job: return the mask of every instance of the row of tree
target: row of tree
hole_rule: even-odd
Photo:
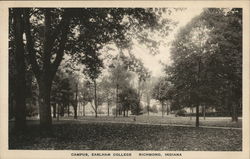
[[[242,9],[206,9],[180,30],[172,45],[171,53],[172,65],[166,67],[166,75],[158,80],[156,84],[152,80],[150,73],[143,65],[143,63],[132,54],[133,43],[135,39],[148,47],[153,54],[157,52],[159,42],[151,37],[153,33],[166,38],[170,30],[171,20],[161,18],[162,13],[167,12],[167,9],[119,8],[31,8],[10,8],[9,32],[9,101],[11,116],[15,117],[16,128],[21,129],[25,128],[26,115],[32,113],[35,105],[39,105],[40,126],[48,131],[52,123],[51,106],[55,117],[56,113],[63,115],[66,111],[69,115],[70,105],[74,110],[74,117],[77,118],[77,109],[80,103],[83,107],[90,102],[97,118],[99,106],[106,102],[109,111],[111,105],[115,105],[115,115],[127,116],[129,111],[136,115],[142,112],[141,102],[144,93],[148,115],[151,110],[150,103],[152,97],[161,103],[162,115],[166,109],[168,115],[171,110],[179,110],[185,107],[196,108],[196,126],[199,126],[199,106],[212,107],[219,111],[225,110],[231,114],[233,122],[238,120],[238,112],[242,107]],[[114,56],[101,57],[109,50],[110,43],[115,46],[118,53]]]
[[[56,73],[60,78],[60,73],[58,73],[58,69],[67,54],[76,63],[84,65],[83,73],[89,78],[90,82],[94,87],[94,107],[96,111],[98,106],[97,95],[97,79],[101,72],[103,66],[102,59],[100,59],[101,51],[106,45],[112,43],[116,45],[118,49],[127,49],[132,47],[134,39],[147,45],[152,52],[156,50],[157,42],[151,38],[147,32],[149,29],[151,33],[157,33],[162,36],[166,36],[169,30],[171,21],[161,18],[162,13],[166,13],[168,9],[134,8],[9,8],[9,30],[10,78],[10,104],[13,100],[14,107],[10,106],[14,111],[16,129],[24,129],[26,122],[26,105],[27,93],[25,93],[28,85],[27,79],[29,70],[32,74],[31,79],[36,83],[39,108],[40,126],[46,130],[49,130],[52,124],[51,109],[51,102],[54,108],[55,103],[69,106],[70,101],[76,109],[79,96],[78,91],[78,83],[77,81],[71,89],[75,90],[73,94],[68,92],[70,88],[67,79],[57,79],[63,84],[52,87],[56,80]],[[117,81],[116,85],[117,97],[121,86],[118,82],[120,77],[118,76],[113,80]],[[139,81],[142,81],[144,75],[139,75]],[[72,95],[74,100],[68,100]],[[131,93],[131,89],[126,90]],[[117,100],[117,109],[118,107],[118,97]],[[120,68],[117,65],[116,69]],[[59,88],[62,86],[66,88]],[[53,93],[53,100],[51,98]]]
[[[214,108],[218,111],[224,111],[231,115],[233,121],[237,121],[239,113],[242,109],[242,9],[237,8],[229,9],[222,9],[215,8],[211,9],[206,9],[198,16],[192,19],[187,25],[180,29],[175,40],[172,44],[171,55],[172,65],[166,67],[166,77],[161,80],[155,88],[158,92],[154,96],[162,102],[167,101],[171,101],[171,105],[172,109],[181,109],[185,107],[196,108],[196,126],[199,126],[199,111],[200,106]]]

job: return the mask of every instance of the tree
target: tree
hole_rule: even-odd
[[[137,106],[138,106],[137,110],[139,111],[141,108],[140,109],[141,103],[141,99],[143,95],[144,89],[145,91],[146,79],[147,81],[150,77],[150,73],[147,68],[145,68],[141,60],[136,58],[136,57],[130,54],[131,61],[130,59],[131,66],[130,64],[129,69],[130,70],[136,73],[138,77],[138,84],[137,91],[138,95],[138,99],[137,103],[138,102]],[[135,113],[138,115],[141,113],[139,112]],[[148,100],[147,102],[149,102]]]
[[[64,116],[64,110],[67,109],[67,113],[69,117],[70,113],[70,109],[69,108],[71,103],[74,103],[74,91],[72,85],[72,78],[65,72],[60,69],[57,72],[57,73],[52,84],[51,99],[51,104],[53,108],[53,117],[55,118],[57,113],[58,118],[60,113],[61,116]]]
[[[137,92],[138,100],[136,105],[134,105],[139,107],[136,110],[138,111],[134,114],[139,115],[141,110],[141,100],[143,93],[145,85],[145,81],[150,77],[150,72],[144,66],[141,60],[137,58],[132,54],[131,54],[129,49],[128,51],[129,55],[127,57],[120,49],[120,51],[116,58],[115,57],[116,63],[116,75],[115,77],[116,81],[119,81],[116,86],[117,93],[116,93],[118,96],[118,90],[119,86],[125,85],[126,81],[128,83],[130,82],[128,81],[132,74],[133,72],[137,79]],[[124,81],[125,83],[121,82]],[[131,74],[130,76],[128,75]]]
[[[80,95],[79,99],[80,98],[79,100],[83,106],[83,116],[85,116],[85,106],[87,103],[91,103],[93,99],[93,92],[91,88],[91,83],[87,80],[85,81],[83,81],[82,86],[80,88]]]
[[[150,107],[151,100],[153,93],[154,81],[152,77],[150,77],[146,79],[145,84],[144,90],[145,94],[146,101],[147,105],[147,107],[146,107],[148,115],[150,114],[148,113],[152,111],[151,105]]]
[[[205,11],[204,12],[203,16],[208,19],[205,23],[210,28],[214,28],[211,31],[211,35],[209,40],[211,45],[215,45],[215,51],[217,56],[214,68],[216,65],[217,69],[213,68],[217,75],[218,79],[221,83],[218,91],[220,95],[220,101],[224,101],[219,105],[217,105],[217,108],[227,104],[227,108],[231,115],[233,121],[238,121],[238,113],[242,108],[242,9],[238,8],[233,8],[229,10],[210,9]],[[211,18],[210,15],[216,15],[216,18]],[[217,18],[221,16],[223,18]]]
[[[233,9],[229,11],[222,9],[205,9],[202,14],[194,18],[191,22],[181,29],[176,39],[173,43],[171,53],[172,55],[173,65],[167,68],[167,72],[170,80],[174,86],[175,94],[174,99],[176,104],[189,107],[196,106],[196,127],[199,127],[199,106],[204,105],[220,107],[225,104],[223,98],[228,99],[228,95],[233,103],[238,103],[238,106],[241,98],[241,93],[229,95],[232,90],[229,83],[234,83],[236,93],[237,91],[241,92],[241,74],[242,62],[241,58],[242,54],[241,33],[242,26],[241,21],[241,11]]]
[[[82,59],[82,63],[84,63],[86,67],[84,69],[84,74],[89,77],[92,82],[93,82],[94,88],[94,103],[95,109],[94,107],[95,113],[95,117],[97,117],[98,102],[97,99],[97,82],[96,80],[101,73],[101,68],[103,67],[103,63],[102,62],[99,58],[99,54],[94,50],[90,47],[89,47],[84,56],[84,59]]]
[[[136,91],[137,90],[131,87],[132,86],[127,85],[127,86],[122,88],[121,92],[119,94],[120,103],[122,107],[123,115],[125,118],[125,112],[127,112],[127,117],[128,115],[128,111],[131,110],[131,113],[136,115],[140,115],[139,114],[141,110],[141,108],[142,107],[138,106],[138,95]]]
[[[100,8],[96,9],[86,8],[74,8],[76,9],[68,8],[25,8],[20,10],[20,18],[23,22],[22,24],[24,29],[25,39],[19,39],[26,42],[25,47],[28,54],[28,58],[33,72],[37,80],[39,88],[39,102],[40,124],[45,130],[49,130],[52,122],[50,103],[50,98],[52,82],[65,53],[76,55],[79,59],[90,50],[93,50],[92,53],[97,52],[104,45],[116,39],[120,46],[127,47],[127,45],[131,40],[131,39],[127,31],[132,29],[135,30],[139,30],[136,35],[138,35],[143,30],[153,28],[159,29],[158,17],[153,9],[134,8],[122,8],[118,9],[114,8]],[[80,36],[76,36],[78,32],[80,32]]]
[[[39,106],[40,120],[40,124],[42,128],[49,129],[52,121],[51,117],[50,98],[52,82],[63,56],[65,48],[65,44],[67,39],[67,35],[69,30],[69,26],[70,18],[66,10],[66,12],[62,14],[62,18],[59,24],[55,26],[56,22],[56,19],[52,19],[52,9],[33,9],[35,10],[27,9],[23,9],[23,11],[19,14],[23,16],[23,25],[25,29],[26,44],[26,48],[29,55],[29,61],[38,83],[39,89]],[[37,20],[44,21],[44,25],[41,26],[37,24],[37,21],[30,22],[31,15],[38,18]],[[44,18],[45,19],[41,18],[41,14],[44,14]],[[55,43],[59,45],[56,49],[55,47]],[[41,35],[39,37],[39,31]],[[36,46],[38,42],[39,46]],[[51,60],[55,60],[52,63]],[[40,58],[37,59],[37,57],[42,57]],[[56,57],[52,55],[56,55]]]
[[[88,84],[87,88],[89,92],[88,100],[90,101],[91,106],[93,109],[95,113],[95,117],[97,117],[99,112],[101,112],[99,108],[101,108],[98,106],[101,106],[105,100],[105,96],[101,90],[101,87],[99,82],[97,81],[93,82],[89,81]],[[94,101],[94,105],[92,104]]]
[[[152,94],[154,99],[158,100],[161,104],[162,108],[161,107],[162,113],[162,118],[164,115],[164,109],[165,111],[164,105],[165,105],[167,101],[172,99],[173,94],[170,82],[163,78],[160,78],[158,82],[157,84],[156,82],[155,88],[154,86],[153,92]],[[168,107],[167,110],[169,113]]]
[[[121,108],[119,105],[120,103],[119,98],[119,94],[122,89],[127,86],[130,85],[130,82],[132,78],[132,75],[130,71],[129,73],[128,66],[129,65],[126,65],[124,60],[125,58],[122,53],[122,52],[112,59],[113,63],[109,66],[110,78],[113,84],[113,88],[115,89],[116,95],[116,118],[118,114],[118,112],[121,112]]]
[[[11,21],[13,26],[14,44],[14,51],[15,71],[16,69],[15,76],[15,85],[16,89],[14,97],[15,97],[15,107],[14,111],[15,117],[15,126],[18,130],[22,130],[25,129],[26,123],[26,112],[25,93],[22,91],[26,90],[25,85],[26,87],[25,76],[26,71],[25,64],[25,53],[23,40],[23,36],[24,30],[22,16],[21,18],[22,9],[16,9],[18,8],[10,10],[10,15],[12,15],[10,19],[10,23]]]
[[[107,104],[107,114],[109,117],[110,113],[110,107],[112,103],[113,97],[113,90],[110,88],[112,88],[112,84],[111,80],[109,76],[105,76],[101,79],[100,86],[101,88],[100,89],[102,92],[104,100]]]

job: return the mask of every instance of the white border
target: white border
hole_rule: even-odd
[[[91,151],[72,151],[68,150],[60,151],[28,150],[8,150],[8,74],[8,8],[11,7],[192,7],[236,7],[243,8],[243,79],[243,152],[214,151],[208,151],[204,152],[200,151],[174,151],[174,153],[182,153],[182,157],[154,157],[153,158],[182,159],[211,159],[215,158],[240,159],[249,159],[249,123],[249,91],[250,87],[249,80],[249,67],[250,69],[249,60],[249,46],[250,42],[249,37],[249,19],[250,21],[249,11],[250,1],[70,1],[72,2],[66,1],[24,1],[20,2],[12,1],[0,1],[0,36],[1,34],[0,43],[0,116],[1,120],[0,125],[1,134],[0,143],[0,158],[6,159],[7,158],[29,159],[40,158],[53,158],[64,159],[75,158],[79,159],[88,158],[97,158],[93,156],[87,157],[72,157],[71,152],[93,152]],[[118,151],[121,152],[132,152],[134,156],[138,156],[138,153],[144,151]],[[116,151],[94,151],[97,152],[118,152]],[[130,157],[114,157],[117,158],[132,158]],[[137,158],[151,158],[153,157],[136,157]],[[98,157],[101,158],[113,158],[111,157]],[[159,151],[161,152],[169,152],[171,151]],[[158,151],[151,151],[154,152],[160,152]]]

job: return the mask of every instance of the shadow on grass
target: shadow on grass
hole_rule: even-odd
[[[242,151],[242,130],[231,130],[202,128],[184,127],[161,126],[153,125],[122,124],[120,123],[85,123],[68,121],[64,123],[62,122],[54,124],[50,133],[42,134],[38,124],[29,124],[25,133],[18,133],[14,131],[10,131],[9,136],[9,149],[47,150],[125,150],[157,150],[180,151]]]

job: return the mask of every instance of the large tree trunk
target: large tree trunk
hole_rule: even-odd
[[[29,60],[33,73],[34,73],[39,85],[39,102],[40,124],[41,128],[44,128],[44,130],[49,130],[51,126],[52,122],[51,112],[50,101],[51,86],[53,78],[63,58],[65,48],[65,44],[67,40],[67,35],[69,30],[69,26],[70,18],[66,9],[61,19],[61,20],[54,30],[51,25],[52,21],[53,14],[50,9],[45,9],[44,20],[44,36],[42,52],[42,67],[38,64],[33,36],[31,32],[30,15],[30,9],[26,8],[28,9],[24,9],[24,17],[23,15],[24,20],[26,40],[26,42]],[[54,43],[59,36],[60,38],[58,41],[59,44],[57,49],[53,50]],[[52,54],[52,50],[56,54],[55,58],[53,62],[51,62]]]
[[[16,100],[12,97],[9,97],[9,120],[13,118],[14,116],[14,105],[15,101],[13,100]]]
[[[21,130],[25,129],[26,123],[26,117],[25,88],[26,83],[25,80],[25,58],[24,53],[23,34],[23,28],[22,23],[23,25],[22,16],[22,9],[15,9],[17,8],[13,9],[13,19],[14,29],[15,49],[15,57],[16,75],[15,77],[16,85],[15,100],[16,102],[14,114],[15,114],[15,127],[19,130]]]
[[[42,129],[46,130],[50,130],[52,122],[51,111],[50,100],[51,86],[52,80],[46,79],[39,81],[39,105],[40,121],[40,125]]]

